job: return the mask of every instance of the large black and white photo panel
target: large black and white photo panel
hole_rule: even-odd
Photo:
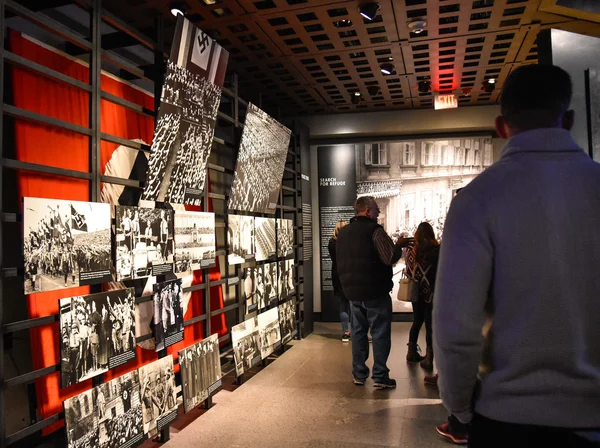
[[[230,209],[251,212],[274,214],[276,209],[286,161],[291,134],[290,130],[253,104],[249,104],[247,110],[233,182],[228,205]]]
[[[98,203],[25,197],[23,201],[24,263],[25,270],[24,283],[25,294],[103,283],[112,281],[111,266],[111,226],[110,205]]]
[[[93,390],[89,390],[68,399],[63,402],[65,418],[65,423],[68,448],[86,448],[99,446],[98,437],[98,422],[95,410],[93,395]]]
[[[144,439],[142,408],[140,392],[139,374],[137,370],[116,378],[93,389],[94,402],[98,424],[99,448],[121,448],[135,446]]]
[[[174,254],[174,210],[125,206],[116,206],[115,213],[116,218],[115,233],[115,262],[117,274],[117,281],[129,280],[165,274],[173,272]]]
[[[163,86],[160,105],[156,124],[143,199],[180,204],[200,205],[205,184],[207,162],[210,154],[229,54],[204,32],[197,28],[188,20],[179,15]]]
[[[256,261],[268,260],[276,257],[276,226],[274,218],[263,218],[257,217],[255,220],[255,233]]]
[[[278,307],[279,313],[279,318],[281,329],[281,339],[283,344],[284,344],[291,340],[296,333],[296,307],[293,299],[285,302]]]
[[[182,279],[179,279],[170,281],[153,284],[154,322],[155,350],[159,351],[165,348],[183,340],[184,336],[183,313],[183,292]]]
[[[293,254],[294,248],[294,228],[293,221],[288,219],[277,219],[277,255],[280,257],[286,257]]]
[[[190,274],[195,270],[208,267],[215,263],[216,254],[215,233],[215,217],[214,213],[193,212],[180,210],[175,210],[175,273],[186,273]]]
[[[135,359],[135,300],[133,288],[73,297],[59,300],[59,326],[61,354],[61,387],[67,387],[101,374],[109,370]]]
[[[199,376],[201,371],[200,367],[202,355],[202,350],[199,344],[195,344],[180,351],[179,352],[179,359],[182,382],[182,387],[184,408],[184,412],[189,412],[201,403],[208,398],[208,392],[200,389],[201,378]]]
[[[258,303],[256,287],[256,267],[247,267],[244,271],[244,275],[242,281],[242,287],[243,299],[246,305],[246,314],[256,311],[258,308]]]
[[[278,299],[277,263],[276,261],[272,263],[267,263],[263,265],[264,289],[265,290],[264,297],[264,306],[260,308],[268,307],[272,302]]]
[[[228,215],[228,247],[229,251],[228,260],[229,264],[241,264],[246,262],[255,260],[255,221],[254,217],[239,215]]]
[[[234,355],[234,359],[236,371],[236,375],[239,376],[250,369],[262,359],[260,347],[260,338],[257,318],[252,318],[232,327],[232,332],[231,336]]]
[[[281,339],[278,309],[275,307],[258,315],[257,319],[258,323],[260,339],[260,347],[262,359],[265,359],[274,352],[275,346]]]
[[[141,367],[138,371],[141,388],[141,395],[144,433],[153,436],[162,429],[177,418],[177,402],[175,388],[173,356],[168,354],[168,356]]]

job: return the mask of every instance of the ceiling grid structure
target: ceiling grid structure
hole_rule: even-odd
[[[266,108],[278,107],[284,115],[313,114],[373,110],[432,108],[435,93],[455,93],[460,106],[493,104],[497,102],[504,81],[513,68],[525,64],[537,63],[537,35],[540,30],[551,27],[600,36],[600,24],[588,17],[565,17],[563,8],[555,6],[556,0],[380,0],[378,13],[372,21],[362,17],[359,8],[367,2],[354,0],[185,0],[186,16],[205,32],[211,33],[231,54],[230,67],[239,74],[241,93],[261,91],[261,104]],[[141,29],[149,27],[148,18],[159,13],[169,16],[170,3],[164,0],[103,0],[107,8]],[[415,32],[408,24],[421,21],[427,22],[422,32]],[[383,74],[381,64],[393,64],[393,73]],[[423,81],[431,84],[430,92],[423,88]]]

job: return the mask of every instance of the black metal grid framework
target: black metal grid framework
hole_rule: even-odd
[[[158,107],[166,55],[163,43],[164,18],[157,18],[154,38],[143,35],[116,17],[102,9],[102,0],[76,0],[72,2],[89,12],[89,35],[85,37],[40,12],[32,10],[13,0],[0,0],[0,34],[3,62],[0,66],[0,85],[4,85],[4,71],[9,64],[32,71],[37,74],[78,88],[90,94],[89,127],[84,127],[22,109],[5,103],[4,89],[0,89],[0,111],[3,117],[11,117],[16,120],[26,120],[89,136],[89,172],[84,172],[29,163],[6,157],[3,127],[4,120],[0,121],[0,153],[2,181],[0,185],[0,242],[12,238],[21,241],[20,226],[21,216],[13,210],[7,210],[6,193],[2,189],[7,172],[24,171],[89,181],[89,201],[99,201],[102,182],[137,188],[144,188],[139,181],[101,175],[100,146],[102,140],[149,153],[150,146],[102,132],[100,126],[100,100],[107,100],[144,115],[154,117],[155,113],[137,104],[115,96],[101,89],[102,62],[107,61],[119,67],[123,78],[128,74],[154,82],[155,111]],[[227,322],[228,327],[245,319],[245,304],[242,300],[242,286],[239,280],[244,265],[229,266],[227,244],[227,201],[243,123],[240,119],[248,103],[238,97],[238,75],[232,74],[223,92],[211,157],[208,166],[209,181],[204,193],[203,210],[209,212],[209,201],[213,201],[216,218],[215,228],[217,244],[223,248],[217,252],[223,276],[220,280],[210,281],[210,268],[203,269],[203,283],[186,288],[185,292],[204,290],[204,313],[184,322],[185,328],[202,321],[204,337],[211,335],[211,317],[235,311],[234,323]],[[79,48],[89,56],[90,83],[86,84],[10,52],[6,49],[5,42],[7,13],[18,16]],[[4,266],[3,248],[0,252],[0,311],[0,380],[4,386],[0,389],[0,448],[12,445],[29,437],[39,435],[40,431],[64,417],[62,412],[43,419],[33,416],[31,425],[11,434],[6,434],[6,413],[5,390],[21,385],[30,385],[36,380],[61,369],[59,364],[5,378],[4,359],[5,336],[10,337],[13,333],[58,322],[58,315],[6,322],[3,309],[7,281],[18,281],[24,273],[20,266]],[[294,223],[295,292],[283,300],[296,300],[298,337],[302,336],[303,297],[300,286],[303,281],[301,271],[302,261],[302,220],[299,139],[293,133],[275,218],[291,218]],[[154,52],[154,76],[149,76],[148,71],[124,60],[102,46],[103,42],[101,30],[103,24],[107,24]],[[228,290],[235,288],[234,297],[220,309],[211,309],[210,289],[215,286],[222,286],[226,298]],[[226,346],[221,352],[224,376],[234,371],[231,361],[233,349]],[[169,440],[169,427],[160,434],[161,441]],[[101,374],[93,382],[93,387],[104,382]],[[136,304],[151,300],[151,297],[136,298]],[[230,341],[229,333],[219,339],[220,343]],[[220,127],[229,138],[218,138]],[[138,343],[153,337],[148,335],[136,339]],[[24,300],[23,296],[15,298],[11,292],[10,300]],[[93,286],[91,292],[100,292],[100,286]],[[204,404],[210,408],[211,397]],[[30,406],[36,407],[34,397]],[[12,223],[10,229],[4,223]],[[181,384],[179,374],[176,381]],[[255,216],[267,215],[248,213]]]

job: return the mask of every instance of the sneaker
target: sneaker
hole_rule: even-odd
[[[459,433],[453,429],[449,422],[437,426],[436,430],[440,435],[449,440],[454,444],[465,445],[468,443],[468,437],[466,433]]]
[[[425,376],[424,380],[424,384],[429,386],[436,387],[438,386],[438,374],[434,374],[436,375],[429,376]]]
[[[363,379],[358,379],[354,377],[353,378],[353,383],[358,386],[364,386],[365,382],[365,380]]]
[[[350,333],[348,332],[344,332],[342,336],[342,342],[349,342],[351,339]]]
[[[376,381],[373,386],[378,389],[392,389],[396,388],[396,381],[397,380],[388,378],[388,379],[380,381]]]

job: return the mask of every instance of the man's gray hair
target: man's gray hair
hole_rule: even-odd
[[[358,214],[368,209],[375,200],[376,199],[372,196],[361,196],[356,200],[354,208],[355,208],[355,213]]]

